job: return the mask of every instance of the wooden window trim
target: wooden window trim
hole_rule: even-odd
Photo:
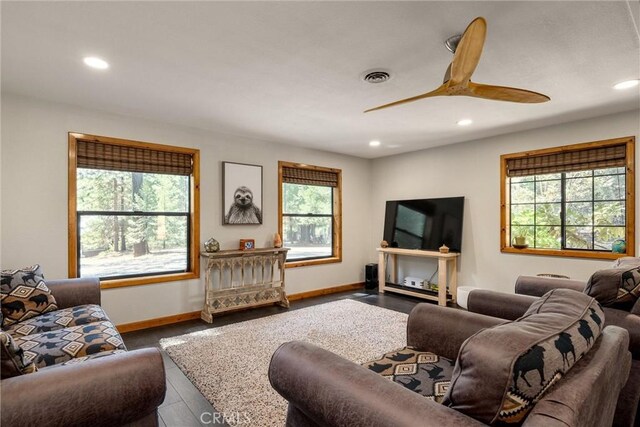
[[[283,168],[287,167],[336,173],[338,177],[337,186],[334,187],[332,228],[333,252],[334,256],[330,257],[310,260],[291,261],[285,262],[285,268],[293,268],[342,262],[342,171],[339,169],[329,168],[298,163],[279,161],[278,164],[278,231],[280,236],[284,237],[283,230],[283,180],[282,176]]]
[[[189,249],[190,253],[190,263],[188,272],[180,273],[155,275],[140,277],[107,280],[101,281],[101,288],[105,289],[195,279],[200,277],[199,253],[200,239],[200,151],[195,149],[101,136],[72,132],[68,132],[68,142],[69,148],[68,153],[68,274],[69,278],[77,277],[77,190],[77,140],[88,140],[115,145],[123,145],[149,149],[185,153],[190,154],[193,159],[193,169],[191,177],[191,188],[190,237],[191,245]]]
[[[635,256],[635,136],[625,137],[570,145],[501,155],[500,160],[500,250],[504,253],[511,253],[535,255],[584,258],[595,259],[615,259],[626,256]],[[508,216],[509,196],[507,177],[507,163],[509,159],[548,154],[621,144],[626,144],[626,176],[625,185],[626,196],[625,201],[626,253],[621,254],[605,252],[559,249],[539,249],[535,248],[515,249],[508,240],[509,234],[509,220]]]

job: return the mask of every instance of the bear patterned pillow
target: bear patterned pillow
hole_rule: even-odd
[[[1,305],[1,309],[3,317],[2,326],[4,328],[16,323],[39,315],[48,312],[58,310],[55,299],[46,285],[39,265],[35,265],[27,268],[12,270],[3,270],[1,274],[0,297]]]
[[[25,374],[36,372],[37,368],[33,361],[26,362],[23,349],[19,347],[8,333],[0,331],[0,342],[1,364],[0,377],[3,379]]]

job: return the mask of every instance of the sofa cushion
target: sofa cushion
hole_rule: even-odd
[[[113,355],[126,353],[126,350],[122,349],[118,349],[114,350],[109,350],[84,356],[74,358],[62,363],[60,363],[39,369],[39,371],[43,371],[56,368],[60,366],[65,366],[72,365],[85,362],[90,360],[94,360],[99,358],[106,357]]]
[[[363,366],[401,385],[430,399],[440,403],[448,390],[454,366],[453,360],[428,352],[422,352],[410,347],[403,348],[386,354],[379,359],[362,364]]]
[[[84,325],[101,321],[109,320],[100,306],[91,304],[92,305],[82,305],[54,311],[43,314],[9,326],[4,330],[14,336],[23,336],[62,329],[67,327]]]
[[[126,349],[120,336],[112,323],[108,321],[103,321],[84,325],[74,326],[58,330],[25,336],[14,336],[15,341],[24,351],[24,356],[27,361],[32,361],[40,368],[66,362],[72,359],[110,350]]]
[[[0,300],[3,304],[1,309],[3,316],[3,320],[2,327],[5,328],[15,323],[52,311],[57,310],[57,307],[55,299],[46,285],[39,264],[26,268],[14,270],[3,270],[1,273]]]
[[[590,278],[584,291],[587,294],[595,298],[604,306],[623,309],[629,311],[640,297],[640,258],[634,257],[623,257],[615,261],[611,268],[604,269],[596,271]]]
[[[451,385],[443,403],[487,424],[516,425],[520,424],[537,401],[584,355],[588,352],[599,336],[604,325],[604,314],[598,302],[585,294],[573,290],[557,289],[549,292],[532,304],[524,315],[515,321],[479,331],[464,342],[460,349],[454,370]]]
[[[35,372],[38,369],[32,361],[26,361],[24,357],[24,351],[16,344],[11,335],[3,331],[0,331],[1,371],[0,375],[2,379],[8,378],[24,374]]]

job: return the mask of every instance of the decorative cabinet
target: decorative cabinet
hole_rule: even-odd
[[[289,304],[285,291],[285,264],[288,248],[260,248],[248,251],[228,250],[210,253],[202,251],[201,256],[206,261],[205,270],[205,300],[201,318],[208,323],[212,323],[214,314],[238,309],[275,303],[288,308]]]

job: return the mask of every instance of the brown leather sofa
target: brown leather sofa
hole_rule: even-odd
[[[572,289],[582,294],[587,282],[574,280],[532,276],[521,276],[517,279],[515,289],[517,294],[508,294],[488,290],[476,289],[471,291],[468,297],[468,311],[508,320],[514,320],[522,316],[531,305],[547,292],[554,289]],[[613,325],[626,329],[629,334],[629,349],[633,358],[632,365],[627,383],[621,392],[616,412],[614,426],[640,426],[640,330],[640,304],[636,303],[630,312],[614,308],[604,307],[605,325]]]
[[[271,386],[289,401],[286,426],[368,426],[372,427],[405,426],[477,426],[485,424],[461,412],[427,398],[396,383],[369,369],[346,360],[337,355],[308,343],[296,341],[282,345],[273,355],[269,369]],[[609,327],[604,329],[591,350],[557,383],[534,405],[522,426],[581,426],[611,426],[619,392],[627,378],[631,358],[628,350],[628,333],[621,328]],[[503,319],[424,303],[416,306],[409,315],[407,330],[407,344],[416,350],[430,352],[455,361],[464,342],[485,328],[492,328],[505,323]]]
[[[164,399],[166,387],[164,366],[160,351],[154,348],[131,351],[118,350],[102,357],[86,357],[82,360],[72,360],[40,368],[35,372],[5,378],[4,372],[0,386],[1,400],[0,405],[1,413],[0,424],[4,426],[20,427],[25,426],[119,426],[123,425],[140,426],[158,426],[157,408]],[[100,285],[98,279],[69,279],[46,282],[60,310],[90,304],[100,306]],[[115,343],[120,338],[116,330],[110,331]],[[16,340],[29,338],[23,337],[16,333]]]

